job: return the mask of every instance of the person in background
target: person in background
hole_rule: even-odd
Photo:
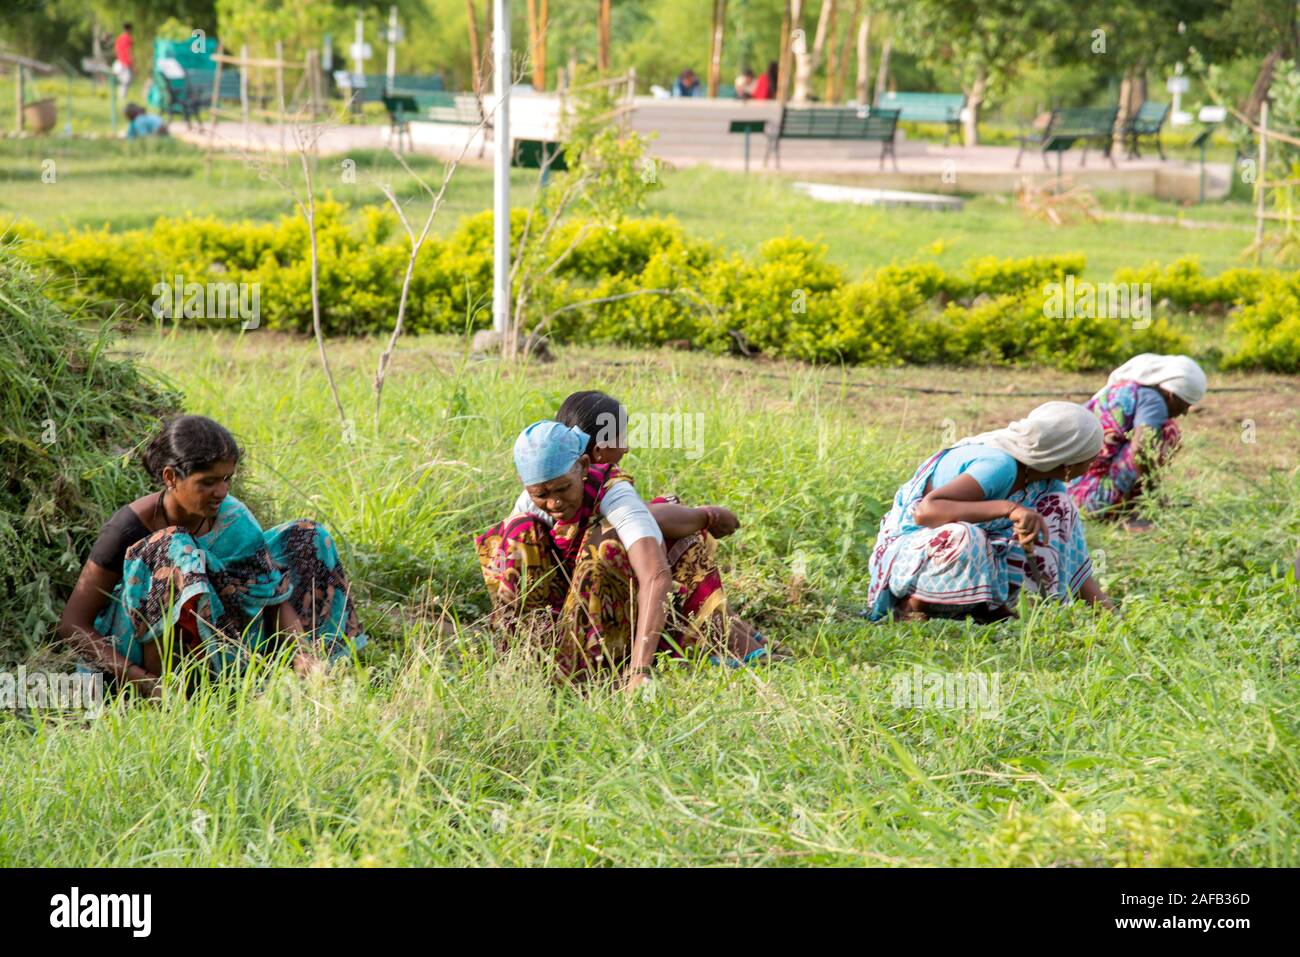
[[[756,80],[754,72],[750,68],[745,68],[736,78],[734,82],[735,90],[737,98],[743,100],[752,99]]]
[[[756,100],[768,100],[775,99],[777,95],[778,79],[778,65],[776,61],[771,61],[765,73],[757,79],[753,87],[752,98]]]
[[[1138,355],[1112,372],[1106,385],[1085,405],[1102,424],[1105,440],[1101,453],[1083,474],[1070,483],[1069,491],[1077,507],[1087,516],[1125,517],[1125,530],[1142,531],[1150,528],[1150,523],[1127,515],[1136,499],[1156,482],[1161,469],[1169,462],[1181,442],[1181,432],[1175,421],[1204,397],[1207,387],[1206,375],[1192,358],[1180,355],[1146,354]]]
[[[131,139],[149,136],[169,136],[167,124],[159,117],[149,114],[137,104],[128,104],[124,112],[129,125],[125,134],[126,138]]]
[[[125,100],[132,80],[133,72],[133,45],[132,24],[128,22],[124,24],[122,33],[118,35],[114,42],[115,59],[112,69],[118,80],[121,97]]]
[[[892,616],[904,620],[968,617],[983,623],[1014,617],[1022,586],[1065,603],[1078,598],[1112,611],[1114,605],[1095,580],[1081,520],[1064,483],[1095,459],[1103,442],[1102,427],[1090,411],[1074,403],[1055,401],[1043,404],[1008,427],[969,437],[930,456],[897,492],[892,509],[882,520],[871,563],[867,614],[873,621]]]
[[[673,91],[674,97],[692,97],[696,95],[700,85],[699,79],[691,68],[687,68],[679,75],[674,84]]]

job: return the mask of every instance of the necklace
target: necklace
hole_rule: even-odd
[[[155,505],[154,512],[154,517],[156,521],[160,511],[161,511],[164,523],[168,521],[164,501],[166,491],[165,487],[160,493]],[[201,517],[197,527],[192,529],[180,522],[174,523],[179,527],[190,533],[193,536],[198,537],[204,525],[208,520],[206,517]]]

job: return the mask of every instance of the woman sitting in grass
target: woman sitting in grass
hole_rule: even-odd
[[[1140,354],[1111,373],[1107,385],[1085,405],[1101,422],[1105,436],[1102,451],[1084,474],[1070,483],[1069,491],[1078,508],[1089,516],[1124,514],[1144,490],[1151,487],[1180,444],[1180,431],[1175,421],[1206,395],[1206,376],[1195,361],[1186,356]],[[1130,530],[1149,529],[1150,523],[1130,518],[1125,523]]]
[[[580,681],[594,673],[624,671],[629,691],[648,679],[657,652],[664,649],[681,654],[708,637],[690,623],[709,617],[724,601],[719,580],[703,562],[697,564],[685,602],[673,594],[673,577],[660,528],[626,476],[613,464],[594,464],[588,452],[591,437],[580,429],[546,419],[528,426],[515,441],[514,460],[524,490],[511,517],[474,539],[493,609],[493,623],[518,635],[532,631],[541,645],[555,653],[558,669],[564,677]],[[683,610],[688,604],[695,611],[689,617]],[[674,621],[667,621],[671,604]]]
[[[891,613],[905,620],[969,616],[985,622],[1012,617],[1022,584],[1063,601],[1076,597],[1113,609],[1113,604],[1094,579],[1081,521],[1063,482],[1093,460],[1102,446],[1102,426],[1083,406],[1066,402],[1047,402],[1005,428],[970,437],[929,457],[897,492],[892,510],[882,521],[871,563],[868,617],[878,621]]]
[[[63,612],[58,631],[90,665],[150,696],[158,696],[163,670],[180,665],[192,681],[206,670],[212,674],[245,665],[249,652],[273,649],[273,636],[290,634],[298,644],[293,666],[302,675],[319,665],[318,651],[335,658],[366,645],[333,540],[323,526],[311,520],[292,521],[264,531],[246,506],[228,493],[242,452],[227,429],[203,416],[185,415],[169,419],[143,450],[142,465],[161,488],[120,508],[103,527]]]
[[[674,578],[676,607],[684,617],[691,632],[727,636],[728,665],[735,668],[770,656],[785,657],[785,652],[774,651],[763,636],[742,619],[729,612],[715,558],[718,538],[729,536],[741,526],[736,514],[722,506],[684,506],[676,495],[669,494],[653,498],[647,506],[663,536],[668,562]],[[627,452],[627,409],[617,400],[601,391],[587,390],[568,395],[556,415],[556,420],[567,426],[576,427],[590,436],[587,452],[593,464],[617,466]],[[527,504],[525,493],[516,505],[516,511]],[[721,663],[716,655],[710,661]]]

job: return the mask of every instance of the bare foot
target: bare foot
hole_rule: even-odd
[[[1154,527],[1153,523],[1147,520],[1139,518],[1131,518],[1123,521],[1122,526],[1126,531],[1134,533],[1151,531]]]
[[[930,620],[925,604],[914,596],[908,596],[896,605],[894,613],[895,620],[921,622]]]

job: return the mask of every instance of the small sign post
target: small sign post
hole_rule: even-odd
[[[750,163],[750,136],[754,133],[763,133],[766,128],[766,120],[731,120],[729,128],[729,134],[744,134],[744,171],[748,174]]]

